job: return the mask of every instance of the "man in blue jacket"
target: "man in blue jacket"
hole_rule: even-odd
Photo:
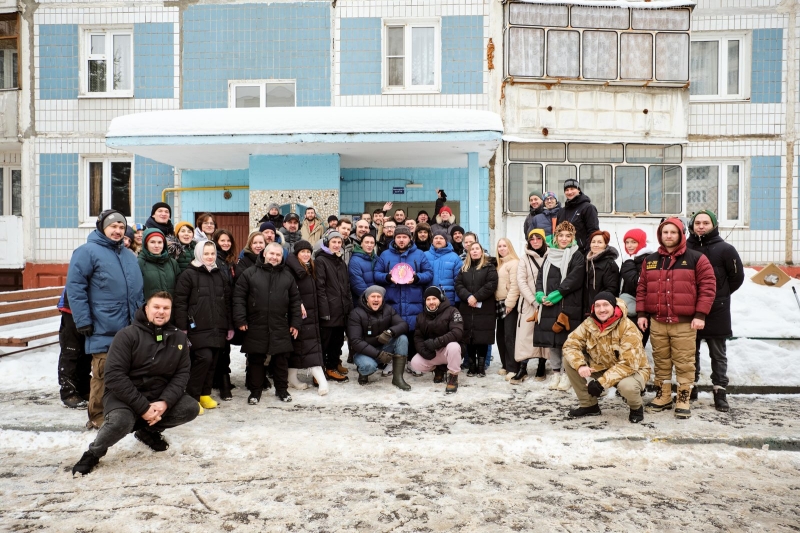
[[[143,305],[143,280],[135,255],[127,252],[122,241],[127,225],[125,217],[116,210],[105,210],[97,217],[96,228],[87,238],[87,243],[77,248],[72,255],[68,271],[66,290],[77,331],[85,337],[85,352],[92,355],[92,374],[88,412],[89,420],[86,425],[89,430],[99,428],[103,422],[103,405],[105,362],[109,347],[116,333],[132,323],[137,309]]]
[[[433,281],[433,269],[424,252],[418,249],[412,239],[411,231],[405,226],[398,226],[395,231],[393,240],[388,247],[380,256],[375,266],[375,282],[386,287],[386,302],[397,311],[409,326],[409,353],[415,353],[412,339],[415,328],[417,315],[422,312],[424,304],[424,291]],[[405,263],[411,266],[415,273],[411,282],[406,284],[399,284],[392,281],[391,269],[399,263]]]
[[[433,231],[432,247],[425,254],[433,269],[434,273],[432,285],[440,288],[446,295],[451,304],[457,304],[459,300],[455,292],[455,280],[459,273],[463,263],[458,254],[455,253],[452,246],[447,240],[448,235],[446,231],[439,229]]]

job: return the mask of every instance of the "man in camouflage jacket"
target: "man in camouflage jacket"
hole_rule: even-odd
[[[650,375],[650,368],[641,341],[642,335],[635,324],[627,318],[626,304],[608,291],[597,293],[591,308],[591,313],[569,336],[562,349],[566,372],[581,406],[568,412],[572,418],[601,415],[598,400],[603,391],[615,386],[630,408],[629,422],[636,423],[643,421],[643,404],[641,394]],[[587,378],[593,379],[587,384]]]

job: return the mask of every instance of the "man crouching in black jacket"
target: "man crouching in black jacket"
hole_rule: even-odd
[[[109,349],[105,367],[104,422],[94,441],[73,468],[71,473],[83,475],[89,474],[111,447],[133,430],[135,437],[156,452],[168,450],[169,445],[161,434],[164,429],[172,428],[194,420],[199,414],[199,405],[196,400],[184,393],[190,374],[189,348],[186,334],[169,323],[172,307],[172,296],[163,290],[152,295],[136,313],[134,322],[117,333]]]
[[[430,286],[424,293],[425,308],[417,317],[417,324],[415,332],[415,346],[418,352],[409,363],[409,367],[413,370],[421,373],[434,371],[434,383],[442,383],[444,375],[444,368],[448,370],[446,390],[446,394],[456,393],[458,386],[458,375],[461,369],[462,355],[463,319],[457,308],[451,306],[444,292],[438,286]]]

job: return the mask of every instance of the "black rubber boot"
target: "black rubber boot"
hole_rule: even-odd
[[[510,384],[519,384],[523,383],[528,376],[527,369],[527,364],[521,365],[519,370],[510,380]]]
[[[534,378],[539,378],[536,380],[543,381],[546,377],[546,359],[542,358],[538,358],[538,363],[537,370]]]
[[[407,360],[407,356],[397,355],[393,355],[392,360],[393,369],[392,380],[392,384],[402,390],[408,391],[412,388],[404,381],[403,376]]]
[[[477,360],[477,374],[475,374],[479,377],[484,377],[486,376],[485,371],[485,357],[478,357]]]
[[[220,385],[219,389],[220,395],[220,399],[224,401],[231,401],[232,399],[230,375],[225,373],[220,376]]]

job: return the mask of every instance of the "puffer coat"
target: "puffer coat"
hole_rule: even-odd
[[[316,272],[316,283],[320,322],[320,327],[345,327],[347,323],[347,318],[353,307],[353,302],[349,279],[348,267],[345,263],[343,257],[332,253],[327,247],[322,246],[315,262]]]
[[[210,272],[205,266],[194,261],[186,271],[180,275],[175,291],[174,310],[174,321],[176,326],[187,333],[193,349],[202,348],[219,348],[225,345],[227,331],[233,329],[232,312],[232,293],[230,283],[220,269],[215,267]]]
[[[604,371],[603,375],[597,380],[606,389],[615,386],[621,380],[638,372],[646,384],[650,374],[650,367],[642,345],[642,333],[634,323],[627,316],[627,307],[621,299],[617,299],[617,305],[621,312],[616,321],[602,330],[594,317],[587,317],[569,336],[563,346],[563,357],[566,363],[576,370],[585,365],[590,366],[593,371]]]
[[[556,265],[551,265],[548,271],[548,278],[546,284],[544,278],[544,266],[536,281],[536,292],[544,292],[546,296],[556,289],[562,294],[562,300],[553,306],[540,305],[539,310],[540,316],[535,326],[533,342],[535,346],[561,348],[571,331],[563,331],[556,333],[551,329],[562,311],[569,319],[571,330],[575,329],[583,319],[583,288],[585,273],[585,260],[583,254],[577,249],[570,259],[566,276],[562,282],[560,269]]]
[[[498,285],[495,294],[496,301],[505,301],[506,307],[515,308],[520,295],[518,285],[517,276],[519,260],[514,259],[510,259],[497,267],[498,279]]]
[[[156,256],[143,247],[138,256],[138,264],[142,273],[143,283],[143,292],[145,301],[153,294],[160,291],[165,291],[175,296],[175,291],[176,281],[181,271],[176,261],[170,257],[166,250]]]
[[[583,292],[584,300],[584,314],[589,315],[595,296],[600,292],[607,291],[616,296],[620,294],[620,269],[616,262],[619,255],[617,251],[614,247],[609,246],[598,254],[592,257],[587,256],[586,261],[586,268],[585,283]]]
[[[408,325],[402,318],[391,306],[384,302],[377,311],[372,310],[363,296],[359,300],[359,305],[350,313],[347,328],[347,337],[349,349],[353,355],[362,354],[376,359],[380,353],[382,345],[378,342],[377,337],[386,330],[390,330],[395,338],[408,333]]]
[[[259,262],[263,262],[264,260],[263,251],[258,255],[246,249],[240,253],[240,256],[236,265],[234,281],[234,286],[242,274],[249,268],[255,265]]]
[[[375,284],[375,280],[374,269],[378,259],[377,254],[373,249],[373,254],[368,254],[356,243],[348,266],[350,285],[353,298],[353,302],[358,302],[365,289]]]
[[[293,352],[289,360],[289,368],[309,368],[323,365],[323,355],[320,336],[316,281],[302,265],[295,254],[289,254],[286,260],[286,267],[291,273],[295,279],[307,317],[302,320],[302,324],[298,331],[298,336],[293,341]]]
[[[293,351],[292,337],[288,328],[293,327],[299,330],[302,326],[301,305],[300,293],[294,278],[282,263],[275,266],[259,261],[254,267],[247,270],[237,280],[233,296],[233,319],[235,327],[248,326],[242,346],[241,352],[251,354],[270,354],[289,353]]]
[[[424,341],[433,339],[435,351],[443,348],[453,341],[461,346],[463,354],[465,349],[464,334],[464,324],[462,315],[456,307],[452,306],[446,297],[435,311],[429,311],[426,307],[416,318],[417,327],[414,333],[414,345],[417,351],[423,358],[430,360],[435,357],[435,352],[429,352],[425,347]]]
[[[571,200],[567,200],[557,216],[557,224],[567,220],[575,227],[576,231],[575,239],[582,253],[588,253],[589,249],[589,236],[599,229],[599,221],[597,209],[591,202],[590,198],[581,192]]]
[[[408,324],[410,332],[415,329],[417,315],[424,309],[424,290],[433,283],[433,270],[424,252],[417,249],[415,244],[411,243],[409,247],[401,252],[396,248],[394,240],[389,245],[387,250],[380,255],[375,270],[375,279],[377,284],[386,287],[385,301],[394,307]],[[400,285],[386,281],[386,276],[397,263],[406,263],[412,266],[419,280],[415,283]]]
[[[461,271],[456,279],[456,292],[460,299],[459,309],[464,321],[464,335],[463,339],[466,344],[475,344],[490,345],[494,343],[495,337],[496,315],[496,302],[494,297],[498,284],[498,276],[496,268],[490,263],[479,269],[474,267],[465,272]],[[474,296],[481,303],[481,307],[471,307],[467,301],[470,296]]]
[[[552,235],[561,208],[560,203],[558,203],[551,209],[544,209],[534,217],[531,224],[528,228],[528,234],[532,228],[533,229],[539,228],[544,230],[546,237]],[[527,240],[527,232],[525,237]]]
[[[518,312],[516,338],[514,355],[516,361],[523,361],[533,358],[546,358],[550,355],[547,350],[541,347],[534,347],[533,341],[535,325],[534,321],[528,321],[540,307],[535,298],[536,288],[536,281],[547,257],[547,246],[542,251],[542,255],[530,248],[530,244],[525,246],[525,255],[520,259],[517,271],[517,282],[520,295],[518,299],[517,308]]]
[[[460,301],[455,291],[455,281],[461,269],[463,262],[453,249],[452,244],[448,242],[445,246],[439,249],[432,247],[425,253],[425,255],[433,269],[433,281],[431,285],[439,287],[447,296],[451,303],[456,304]]]

